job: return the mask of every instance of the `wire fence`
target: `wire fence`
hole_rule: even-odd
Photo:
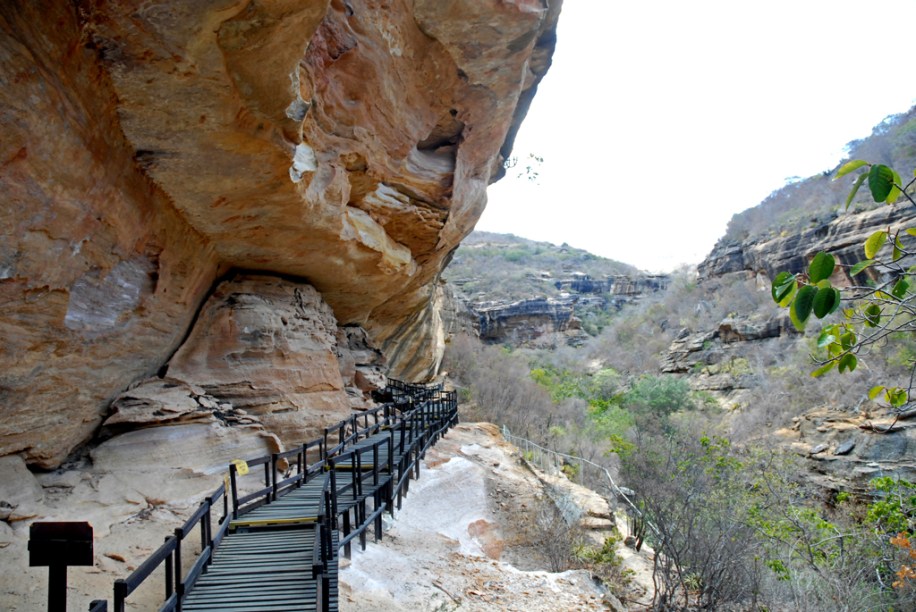
[[[551,450],[529,440],[512,434],[507,427],[502,426],[503,437],[522,452],[525,460],[546,474],[556,475],[561,473],[574,482],[592,489],[613,503],[618,500],[623,503],[628,514],[642,518],[645,514],[631,501],[632,492],[617,485],[607,468],[587,459]],[[655,526],[648,523],[648,527],[657,533]]]

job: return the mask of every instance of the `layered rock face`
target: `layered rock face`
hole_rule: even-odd
[[[870,479],[882,475],[911,479],[916,472],[912,449],[916,426],[910,413],[897,414],[888,406],[866,400],[865,391],[874,381],[869,381],[862,390],[841,399],[811,406],[792,420],[792,425],[778,430],[775,437],[787,448],[809,459],[810,479],[828,489],[866,491]],[[818,250],[833,253],[839,265],[831,281],[839,287],[851,284],[847,269],[865,258],[862,245],[873,232],[889,228],[893,230],[916,225],[916,212],[909,206],[886,206],[855,214],[843,214],[826,223],[814,226],[798,234],[740,242],[720,242],[698,269],[702,281],[716,281],[725,287],[732,280],[756,279],[757,288],[769,294],[769,282],[779,271],[804,272]],[[785,311],[772,306],[775,315],[735,315],[722,320],[713,331],[695,333],[685,330],[672,342],[661,371],[687,375],[693,389],[709,392],[724,406],[735,410],[736,416],[754,400],[751,392],[760,385],[751,366],[754,361],[766,363],[767,355],[788,354],[790,337],[795,336],[798,342],[805,342],[805,336],[796,331]],[[882,272],[878,265],[866,271],[873,280]]]
[[[563,292],[556,298],[535,297],[510,302],[496,300],[465,305],[474,317],[474,327],[480,339],[489,343],[502,343],[517,346],[535,344],[548,346],[560,344],[581,345],[589,336],[582,328],[579,316],[586,311],[606,311],[612,308],[619,310],[626,304],[636,301],[645,295],[666,289],[671,279],[665,275],[628,276],[624,275],[612,276],[602,280],[581,274],[568,279],[552,280],[548,277],[543,278]]]
[[[477,305],[475,311],[478,317],[479,338],[487,342],[506,342],[515,345],[525,344],[549,334],[560,334],[579,329],[579,321],[575,318],[573,305],[570,301],[545,298],[536,298],[509,303],[498,303],[490,305]]]
[[[766,239],[741,242],[719,242],[710,254],[697,268],[701,278],[723,276],[733,273],[752,276],[757,275],[762,281],[774,278],[781,270],[796,273],[806,270],[817,251],[831,252],[836,258],[838,264],[852,266],[864,259],[863,244],[874,231],[891,227],[912,225],[916,220],[916,210],[902,206],[883,206],[876,209],[855,214],[842,215],[827,223],[818,225],[796,234]],[[842,267],[838,267],[836,280],[842,284],[849,284]]]
[[[336,0],[115,2],[5,3],[0,8],[0,189],[5,195],[0,223],[0,323],[5,341],[2,349],[0,455],[18,453],[34,466],[53,467],[98,429],[115,397],[134,382],[156,376],[180,346],[216,279],[232,268],[274,273],[302,280],[292,289],[264,281],[235,314],[217,304],[207,304],[190,341],[170,362],[168,376],[195,387],[188,401],[226,403],[271,427],[302,433],[302,423],[291,424],[306,403],[330,416],[359,400],[345,391],[347,371],[367,389],[376,373],[358,369],[359,357],[307,355],[309,339],[324,334],[336,346],[380,346],[394,374],[417,380],[437,371],[444,337],[434,285],[446,257],[472,228],[485,205],[485,187],[500,176],[515,133],[550,59],[560,3],[524,0],[366,2]],[[314,286],[336,325],[322,327],[322,314],[287,338],[289,345],[272,345],[263,337],[232,345],[217,332],[250,316],[282,320],[282,310],[267,315],[253,303],[277,301],[278,292],[303,291]],[[314,367],[320,382],[283,365],[287,359]],[[267,389],[268,372],[279,376],[279,388]]]

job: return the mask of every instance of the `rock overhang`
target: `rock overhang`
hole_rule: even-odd
[[[116,0],[52,6],[8,5],[0,8],[0,71],[6,86],[0,97],[5,137],[0,147],[0,182],[7,196],[2,231],[9,239],[0,248],[0,294],[6,307],[0,319],[7,338],[0,391],[5,419],[0,429],[0,454],[20,453],[36,465],[52,467],[100,427],[112,399],[133,382],[155,374],[182,343],[198,309],[219,276],[233,267],[305,278],[319,290],[341,324],[363,324],[387,355],[395,373],[415,379],[434,373],[444,341],[433,287],[443,264],[483,211],[486,186],[501,175],[502,163],[536,86],[548,67],[560,3],[534,0],[472,2],[238,1],[136,3]]]

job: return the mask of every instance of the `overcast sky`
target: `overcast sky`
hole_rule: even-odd
[[[792,176],[808,176],[834,167],[842,159],[846,142],[866,136],[887,115],[906,111],[916,100],[916,88],[909,72],[914,52],[910,29],[916,21],[916,2],[884,0],[805,0],[760,2],[657,0],[564,0],[553,66],[543,81],[517,138],[514,153],[522,165],[529,152],[544,157],[536,182],[516,178],[516,171],[489,189],[489,204],[477,228],[578,247],[655,272],[702,260],[722,235],[732,214],[755,205]]]

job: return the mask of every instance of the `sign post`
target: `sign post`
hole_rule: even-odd
[[[67,589],[66,582],[67,566],[93,566],[93,535],[92,526],[87,522],[37,522],[30,525],[29,554],[29,563],[30,567],[49,566],[48,612],[66,612]]]

